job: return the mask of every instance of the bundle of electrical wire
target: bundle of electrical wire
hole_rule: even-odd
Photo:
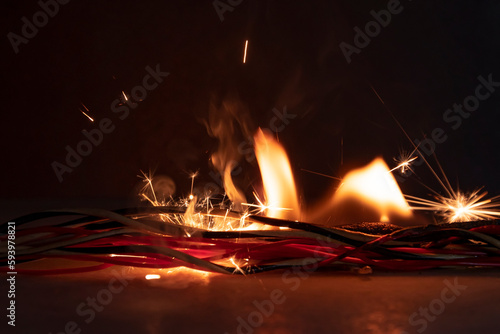
[[[163,268],[186,267],[209,272],[228,274],[251,274],[297,266],[347,268],[369,267],[397,271],[420,270],[443,267],[452,268],[500,267],[500,224],[496,219],[473,222],[437,224],[409,227],[403,227],[382,223],[363,223],[340,227],[327,227],[302,222],[282,220],[256,215],[246,215],[226,210],[211,210],[209,214],[198,213],[198,219],[204,224],[193,224],[184,219],[187,209],[177,206],[125,209],[113,211],[98,209],[77,209],[53,210],[31,214],[15,219],[16,272],[40,275],[74,273],[98,270],[113,266],[128,266],[150,268]],[[38,260],[66,259],[74,265],[47,268],[34,265]],[[9,271],[7,250],[2,249],[0,261],[0,269],[5,272]],[[5,245],[9,235],[6,223],[1,226],[0,242]],[[217,222],[223,222],[225,228],[213,229]]]

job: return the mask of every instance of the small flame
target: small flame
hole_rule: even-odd
[[[238,137],[242,137],[247,138],[251,133],[250,128],[251,120],[245,107],[234,97],[228,97],[219,104],[212,103],[210,109],[210,114],[208,122],[206,124],[209,135],[219,140],[219,145],[217,151],[212,154],[211,159],[212,164],[219,172],[222,179],[225,192],[233,204],[233,209],[237,211],[242,211],[242,203],[246,201],[244,193],[238,189],[233,180],[232,173],[236,167],[241,168],[239,164],[242,154],[238,145]]]
[[[336,192],[327,200],[309,212],[307,219],[319,224],[335,225],[339,225],[351,223],[358,223],[363,221],[400,222],[404,222],[413,217],[411,209],[404,197],[387,165],[381,158],[377,158],[368,165],[364,167],[353,170],[346,175]]]
[[[380,221],[388,221],[390,216],[394,214],[408,218],[412,215],[411,210],[388,167],[381,158],[377,158],[368,165],[350,172],[346,175],[340,187],[334,197],[334,202],[341,201],[346,199],[353,198],[363,202],[366,207],[375,211],[380,215]]]
[[[300,218],[300,209],[297,194],[290,164],[284,148],[269,135],[259,129],[254,137],[255,143],[255,151],[262,177],[267,204],[266,205],[266,215],[270,217],[283,219],[296,220]]]
[[[239,190],[234,184],[231,175],[232,171],[235,166],[235,161],[230,161],[226,166],[224,172],[224,187],[227,195],[233,203],[235,210],[239,211],[243,210],[241,204],[245,202],[246,200],[245,196],[242,191]]]
[[[347,174],[335,195],[334,201],[342,200],[350,197],[354,197],[362,201],[368,207],[378,212],[380,216],[380,221],[388,221],[391,214],[396,214],[407,218],[411,216],[411,210],[388,167],[381,158],[377,158],[368,165],[362,168],[357,169]]]

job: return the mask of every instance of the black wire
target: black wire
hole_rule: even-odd
[[[283,227],[288,227],[294,229],[300,230],[313,233],[327,237],[357,247],[362,245],[365,243],[362,241],[354,240],[339,234],[334,232],[334,230],[311,224],[307,223],[278,219],[261,216],[250,216],[253,220],[259,221],[268,225]]]

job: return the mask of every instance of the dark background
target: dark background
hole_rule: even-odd
[[[213,181],[209,159],[217,147],[217,140],[209,136],[203,123],[224,103],[229,103],[254,131],[257,126],[268,127],[274,108],[298,115],[277,135],[289,153],[297,181],[306,202],[315,200],[336,181],[301,171],[307,169],[336,177],[381,155],[392,168],[401,150],[412,150],[412,146],[369,86],[374,87],[412,139],[422,139],[437,127],[445,129],[448,140],[436,147],[436,154],[452,184],[468,192],[484,185],[491,195],[500,195],[500,179],[497,175],[499,141],[498,130],[500,91],[495,92],[455,131],[442,119],[445,110],[474,92],[480,75],[500,81],[499,61],[500,5],[497,1],[402,1],[403,11],[393,16],[390,23],[348,64],[339,48],[340,42],[353,43],[355,25],[361,28],[372,19],[369,11],[386,9],[388,1],[243,1],[220,20],[212,1],[73,1],[59,7],[59,13],[15,54],[7,37],[8,32],[21,33],[23,15],[30,19],[40,8],[36,1],[2,1],[2,58],[1,176],[0,199],[5,207],[18,203],[52,203],[25,206],[22,211],[66,204],[70,199],[75,206],[93,198],[98,205],[114,198],[133,203],[140,180],[137,176],[141,170],[171,177],[176,182],[176,196],[186,196],[190,190],[189,172],[200,170],[195,183],[199,191]],[[110,118],[116,127],[90,155],[59,183],[51,165],[55,160],[64,164],[66,144],[74,147],[84,138],[81,132],[96,127],[79,110],[83,102],[94,119]],[[157,64],[171,74],[122,121],[110,109],[111,102],[142,82],[148,65],[154,68]],[[236,182],[249,195],[259,180],[257,164],[242,159]],[[429,192],[412,177],[400,187],[408,194],[427,196]],[[443,192],[424,165],[414,169],[424,184]],[[245,39],[249,41],[247,64],[241,64]],[[245,134],[237,133],[235,143],[245,140]]]

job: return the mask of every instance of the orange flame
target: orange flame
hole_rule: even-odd
[[[223,178],[224,182],[224,187],[227,195],[233,203],[235,210],[240,211],[242,210],[241,204],[245,202],[246,200],[244,193],[237,188],[234,184],[231,176],[231,172],[236,164],[233,160],[225,167]]]
[[[407,218],[411,217],[411,210],[388,167],[382,158],[377,158],[368,165],[364,167],[354,170],[348,173],[343,180],[343,182],[333,198],[334,203],[354,198],[360,201],[369,209],[375,210],[380,216],[380,221],[387,222],[390,216],[395,215],[401,216]]]
[[[214,166],[219,172],[223,181],[224,189],[229,198],[233,203],[233,208],[238,211],[242,209],[241,205],[245,200],[244,193],[237,188],[232,178],[231,172],[237,166],[242,154],[239,152],[238,143],[238,137],[248,138],[251,134],[251,120],[248,115],[247,109],[233,97],[228,97],[219,104],[212,103],[210,107],[209,119],[206,125],[209,135],[219,140],[219,146],[217,151],[212,154],[211,159]]]
[[[255,152],[260,169],[263,182],[266,199],[266,215],[270,217],[292,220],[296,220],[300,218],[300,209],[296,190],[292,172],[287,155],[283,147],[279,143],[274,140],[272,136],[264,133],[260,128],[254,136],[255,144]]]
[[[381,158],[377,158],[366,166],[349,172],[344,178],[340,186],[331,199],[311,212],[308,218],[313,221],[323,224],[335,225],[367,221],[396,222],[401,222],[412,217],[412,212],[387,165]]]

